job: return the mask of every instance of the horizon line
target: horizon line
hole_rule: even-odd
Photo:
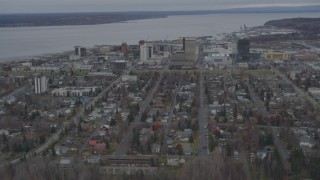
[[[0,13],[0,15],[4,15],[25,14],[68,14],[87,13],[135,13],[144,12],[153,13],[157,13],[184,12],[208,12],[212,11],[212,12],[216,11],[216,13],[224,13],[224,11],[235,10],[252,10],[256,9],[258,10],[264,8],[273,8],[277,9],[284,8],[319,8],[320,10],[320,2],[319,4],[309,5],[278,5],[272,6],[268,5],[264,6],[251,6],[235,7],[216,9],[205,9],[185,10],[152,10],[144,11],[146,10],[141,10],[115,11],[84,11],[64,12],[18,12],[4,13]],[[301,9],[300,11],[298,9],[292,11],[306,12],[308,11],[306,10]],[[246,12],[249,13],[259,13],[257,12]],[[284,11],[283,13],[288,13]],[[243,13],[247,13],[245,12],[240,12]],[[264,13],[268,13],[266,12],[261,12]],[[230,13],[232,12],[228,12],[226,13]],[[314,12],[315,10],[311,11]],[[280,13],[282,12],[277,12]]]

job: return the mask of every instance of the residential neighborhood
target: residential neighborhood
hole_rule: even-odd
[[[84,169],[90,169],[103,177],[122,175],[126,177],[131,175],[150,177],[158,177],[161,173],[172,175],[183,172],[199,159],[204,162],[224,161],[233,172],[237,167],[242,179],[307,179],[311,177],[320,177],[315,170],[319,167],[320,99],[320,56],[319,45],[312,41],[302,41],[289,38],[274,41],[280,31],[285,34],[297,33],[278,29],[267,29],[275,33],[266,35],[262,33],[266,30],[262,27],[234,33],[207,37],[185,37],[169,41],[148,41],[142,40],[136,45],[111,45],[95,46],[91,48],[75,46],[75,51],[9,63],[1,63],[0,80],[0,134],[2,138],[0,145],[0,162],[2,167],[15,164],[33,162],[33,159],[44,158],[48,164],[63,174],[78,166]]]

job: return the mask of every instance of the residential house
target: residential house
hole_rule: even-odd
[[[152,144],[151,149],[152,149],[152,153],[154,153],[158,154],[160,152],[161,146],[161,145],[154,143],[156,144]]]
[[[184,155],[192,155],[193,153],[192,147],[190,143],[182,143],[182,145],[181,143]]]
[[[100,156],[90,156],[86,157],[86,162],[90,164],[96,164],[100,162],[101,158]]]
[[[167,166],[174,166],[178,167],[180,165],[185,163],[186,162],[184,158],[180,156],[167,156]]]
[[[61,159],[58,164],[58,167],[63,170],[69,169],[71,166],[71,159]]]

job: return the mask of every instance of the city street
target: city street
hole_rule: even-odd
[[[200,81],[199,79],[200,87],[200,95],[199,114],[199,154],[197,155],[202,156],[206,156],[208,153],[208,136],[206,136],[207,132],[207,123],[208,125],[207,118],[208,120],[207,116],[206,107],[204,103],[205,103],[205,95],[204,80],[204,76],[201,68],[200,73]]]
[[[172,106],[168,120],[168,121],[165,128],[165,136],[163,140],[163,146],[161,148],[161,154],[167,153],[166,152],[168,146],[167,142],[169,130],[171,129],[172,120],[173,116],[173,111],[176,104],[177,95],[180,89],[180,84],[176,89],[174,96],[174,99],[172,103]]]
[[[271,65],[270,66],[272,70],[273,71],[284,80],[284,81],[292,86],[296,92],[300,94],[300,96],[306,97],[313,105],[316,109],[319,108],[319,103],[309,95],[301,89],[298,87],[290,80],[284,75]]]
[[[133,123],[131,123],[129,128],[128,131],[123,138],[122,142],[119,145],[115,153],[114,153],[116,156],[125,155],[129,149],[130,145],[131,147],[131,143],[133,136],[133,129],[137,128],[140,124],[141,117],[143,113],[150,104],[151,100],[153,100],[154,95],[158,88],[163,77],[163,73],[161,70],[160,75],[160,76],[150,93],[149,93],[142,106],[139,113],[135,118]]]
[[[269,125],[265,127],[267,127],[272,129],[272,134],[274,141],[275,146],[276,146],[281,158],[282,162],[286,165],[285,167],[288,171],[288,167],[289,161],[288,163],[289,155],[289,154],[287,150],[277,135],[278,134],[276,130],[276,128],[274,128]],[[264,117],[269,114],[268,113],[263,103],[259,97],[255,94],[251,86],[247,82],[246,84],[248,87],[250,95],[252,99],[262,116],[263,117]],[[264,127],[266,126],[261,126]]]
[[[26,154],[9,162],[10,164],[14,164],[21,161],[20,160],[21,158],[25,158],[27,159],[33,155],[38,155],[42,153],[44,151],[49,148],[50,145],[59,140],[60,135],[63,131],[65,128],[69,126],[71,122],[73,122],[77,125],[78,125],[80,118],[83,115],[85,108],[81,108],[80,111],[76,112],[76,114],[72,117],[70,121],[63,124],[61,128],[60,128],[48,139],[46,141],[43,145],[41,145],[35,149],[30,151]],[[97,101],[101,99],[103,95],[104,94],[108,91],[109,91],[113,84],[116,84],[121,81],[122,76],[128,72],[124,73],[119,77],[115,80],[105,89],[97,96],[92,99],[86,106],[88,108],[92,105],[94,105]],[[19,93],[25,90],[25,87],[23,87],[12,93]],[[82,149],[84,148],[83,146]]]

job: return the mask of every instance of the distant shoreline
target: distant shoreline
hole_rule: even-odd
[[[264,24],[264,25],[277,27],[280,28],[284,28],[297,30],[306,32],[315,33],[320,33],[320,15],[319,18],[292,18],[273,20],[269,21]]]
[[[152,11],[130,12],[106,12],[62,13],[48,13],[30,14],[26,13],[14,14],[0,14],[0,28],[15,27],[30,27],[53,26],[62,26],[85,25],[97,25],[101,24],[122,23],[126,23],[127,21],[148,19],[167,18],[168,16],[191,15],[197,15],[220,14],[234,14],[238,13],[240,14],[247,13],[247,14],[254,13],[301,13],[320,12],[320,5],[316,6],[310,6],[288,7],[273,7],[251,8],[237,8],[233,9],[213,10],[180,11]]]
[[[173,39],[181,36],[185,30],[186,32],[196,34],[195,36],[210,35],[228,32],[233,32],[245,23],[249,27],[262,26],[265,22],[276,19],[303,17],[320,17],[320,12],[302,15],[295,13],[280,13],[269,17],[268,14],[262,14],[256,13],[256,15],[249,13],[235,13],[220,14],[202,14],[205,16],[189,15],[171,15],[166,18],[161,18],[145,20],[131,20],[112,23],[105,25],[101,24],[91,25],[57,26],[47,26],[12,28],[0,28],[2,36],[0,44],[3,47],[0,59],[0,63],[19,61],[23,61],[29,59],[58,54],[62,52],[71,50],[74,45],[80,45],[86,47],[92,47],[96,45],[106,44],[111,45],[118,45],[125,41],[128,44],[134,44],[145,37],[153,40]],[[197,28],[196,23],[204,18],[206,24],[213,23],[209,26],[205,26],[204,30]],[[224,26],[215,27],[213,21],[223,23],[228,21],[236,23],[227,23],[225,28]],[[182,21],[183,29],[175,27],[178,22],[182,19],[188,19],[188,21]],[[154,27],[157,31],[162,30],[153,36]],[[222,18],[228,17],[226,21],[218,21]],[[134,30],[132,35],[126,33],[131,31]],[[68,38],[74,36],[79,38]],[[80,40],[83,36],[85,40]],[[194,16],[194,18],[190,17],[183,16]],[[254,20],[249,22],[248,19]],[[212,31],[215,28],[218,30]],[[169,22],[168,26],[165,25]],[[174,19],[170,21],[167,20]]]

